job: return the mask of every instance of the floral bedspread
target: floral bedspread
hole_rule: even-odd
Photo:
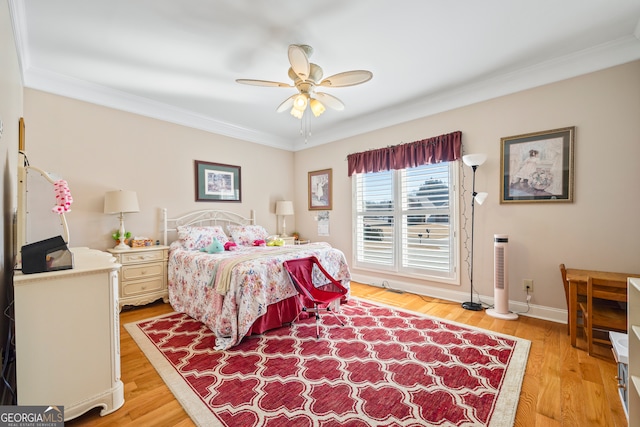
[[[253,247],[239,246],[237,251],[229,251],[213,254],[191,250],[185,250],[179,242],[173,242],[170,248],[168,270],[168,285],[170,302],[175,311],[185,313],[207,325],[216,334],[216,349],[227,349],[238,343],[246,334],[256,319],[265,314],[268,305],[281,301],[297,294],[282,263],[287,260],[315,255],[329,274],[349,287],[350,273],[344,254],[327,243],[315,243],[307,245],[291,246],[291,251],[274,250],[274,247]],[[211,284],[216,267],[222,260],[261,251],[265,256],[238,263],[234,268],[230,276],[229,290],[224,296],[219,294]]]

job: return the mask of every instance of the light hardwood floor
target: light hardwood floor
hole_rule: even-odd
[[[402,294],[352,282],[352,295],[390,305],[462,323],[527,339],[532,342],[515,421],[515,426],[627,426],[627,421],[617,391],[615,376],[617,372],[610,350],[603,347],[599,348],[599,357],[591,357],[584,351],[585,343],[579,339],[577,348],[573,348],[570,344],[566,325],[522,316],[513,321],[495,319],[482,312],[467,311],[461,308],[460,304],[406,293]],[[145,306],[123,311],[120,316],[121,328],[121,353],[122,379],[125,389],[125,403],[120,409],[104,417],[99,417],[99,410],[95,409],[64,425],[73,426],[193,426],[193,423],[122,325],[170,312],[170,305],[159,302]]]

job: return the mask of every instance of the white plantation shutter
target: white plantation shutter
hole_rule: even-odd
[[[394,214],[394,177],[393,170],[375,173],[356,175],[356,204],[357,216],[356,221],[357,261],[366,264],[371,263],[383,267],[394,266],[394,237],[395,233]]]
[[[401,171],[402,183],[400,194],[402,202],[402,268],[412,270],[428,270],[433,274],[448,274],[452,268],[450,252],[452,246],[451,237],[455,234],[451,232],[450,196],[453,192],[449,187],[450,178],[449,163],[442,163],[434,165],[428,165]]]
[[[402,274],[435,276],[449,279],[455,277],[455,218],[453,206],[454,196],[454,163],[445,162],[400,170],[353,175],[355,241],[354,247],[355,266],[363,268],[394,271]]]

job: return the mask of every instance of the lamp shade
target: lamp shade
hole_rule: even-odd
[[[308,97],[303,94],[298,94],[294,99],[294,108],[299,109],[297,110],[303,111],[305,110],[308,104],[308,99],[306,98]]]
[[[139,206],[136,191],[120,190],[113,191],[105,192],[104,209],[104,213],[114,213],[135,212],[139,212]]]
[[[462,158],[463,162],[469,167],[478,166],[482,165],[486,160],[487,159],[487,155],[483,153],[480,153],[476,154],[472,154],[464,155]]]
[[[311,110],[315,117],[319,117],[325,110],[324,106],[321,102],[316,99],[312,98],[311,100],[310,98],[309,105]]]
[[[291,201],[277,201],[276,204],[276,215],[286,216],[295,214],[294,213],[293,202]]]
[[[488,193],[484,192],[480,192],[475,195],[475,200],[478,204],[482,205],[488,196]]]

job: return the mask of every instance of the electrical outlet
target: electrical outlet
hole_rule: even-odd
[[[524,279],[523,282],[523,290],[526,292],[532,293],[533,291],[533,280],[531,279]]]

